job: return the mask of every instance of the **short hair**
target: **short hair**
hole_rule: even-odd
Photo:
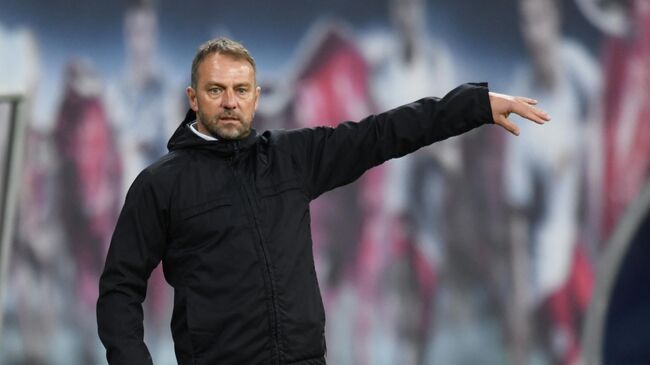
[[[192,63],[191,72],[191,84],[192,88],[196,89],[198,80],[198,68],[204,59],[211,54],[222,54],[230,56],[236,59],[241,59],[250,63],[253,69],[254,77],[256,74],[256,65],[254,59],[246,48],[240,43],[224,37],[210,40],[202,44],[198,49]]]
[[[156,5],[156,1],[152,0],[131,0],[127,2],[127,10],[134,10],[147,9],[145,10],[155,9]]]

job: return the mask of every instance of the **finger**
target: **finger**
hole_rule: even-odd
[[[495,120],[495,124],[499,125],[514,135],[517,136],[521,133],[517,125],[506,118],[502,116]]]
[[[530,105],[534,105],[538,104],[538,101],[535,99],[530,98],[526,97],[517,97],[516,99]]]
[[[543,124],[550,120],[550,116],[544,111],[538,108],[528,105],[520,103],[516,103],[513,108],[513,112],[524,118],[528,119],[539,124]]]
[[[534,111],[537,116],[541,118],[546,122],[551,120],[551,116],[545,111],[541,109],[537,108],[533,108]]]

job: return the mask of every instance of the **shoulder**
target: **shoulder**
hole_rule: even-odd
[[[387,31],[381,30],[374,30],[365,33],[361,36],[359,41],[360,49],[366,61],[374,68],[376,68],[386,62],[386,61],[394,51],[394,46],[396,40],[393,34]]]
[[[565,39],[561,45],[561,56],[564,67],[565,76],[579,85],[584,92],[589,93],[596,92],[601,86],[601,68],[596,56],[592,55],[587,48],[574,40],[570,39]]]
[[[276,147],[281,146],[297,138],[299,138],[313,128],[299,128],[297,129],[280,129],[268,130],[263,133],[260,138],[260,143],[266,145]]]
[[[581,44],[575,40],[569,38],[562,40],[560,48],[562,60],[568,62],[575,62],[579,63],[590,62],[595,62],[587,49]]]
[[[565,65],[567,72],[574,73],[584,73],[588,72],[591,74],[598,74],[598,64],[597,57],[591,54],[587,48],[575,41],[570,39],[562,41],[561,50],[561,56],[563,65]],[[596,77],[596,75],[587,75],[589,76]]]
[[[259,141],[260,145],[267,149],[272,149],[276,150],[289,152],[293,140],[295,144],[296,134],[297,130],[277,129],[273,130],[268,130],[261,134]]]
[[[185,151],[173,151],[168,153],[144,169],[135,179],[133,185],[139,185],[150,186],[157,189],[161,189],[171,191],[174,184],[178,177],[182,175],[184,171],[189,165],[191,161],[191,156]]]
[[[268,148],[276,151],[280,153],[286,153],[291,154],[303,151],[310,146],[327,137],[328,133],[334,129],[326,126],[318,126],[316,127],[304,128],[269,130],[264,132],[260,138],[260,143]]]
[[[182,166],[188,163],[191,158],[191,151],[182,149],[180,150],[176,150],[169,152],[147,167],[146,170],[148,170],[155,174],[167,174],[176,171],[178,167]]]

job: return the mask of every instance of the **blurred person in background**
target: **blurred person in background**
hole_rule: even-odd
[[[73,258],[75,295],[71,299],[75,302],[67,304],[72,316],[83,333],[80,341],[84,344],[77,354],[81,363],[92,363],[97,353],[92,334],[96,329],[92,320],[96,300],[98,293],[97,283],[110,236],[115,224],[120,200],[121,168],[119,164],[118,151],[101,98],[103,84],[88,61],[72,60],[67,64],[65,76],[65,88],[53,135],[59,158],[59,206],[64,235],[64,241],[69,257]]]
[[[603,182],[599,201],[603,201],[599,235],[602,242],[606,242],[614,231],[627,208],[642,190],[650,174],[650,0],[632,0],[628,1],[610,0],[603,2],[605,7],[619,9],[624,15],[627,27],[619,32],[610,32],[604,48],[604,72],[605,84],[604,125],[599,139],[604,147],[603,166],[600,172]],[[602,18],[607,18],[605,13]]]
[[[111,122],[116,131],[120,155],[124,172],[120,191],[123,197],[132,182],[140,171],[165,154],[168,136],[173,132],[176,122],[181,116],[181,94],[173,87],[175,80],[171,79],[159,61],[161,57],[158,42],[158,17],[154,0],[129,0],[123,20],[124,41],[126,58],[126,66],[120,79],[109,91],[108,102]],[[171,290],[164,280],[162,269],[158,268],[151,275],[150,288],[145,305],[148,309],[145,322],[148,330],[146,331],[154,358],[173,360],[170,337],[167,324],[171,315],[172,297]]]
[[[124,36],[126,60],[126,66],[121,77],[115,85],[111,85],[108,98],[111,122],[117,130],[120,153],[124,159],[123,194],[142,168],[166,153],[167,136],[173,131],[175,117],[180,117],[180,107],[177,94],[173,89],[172,82],[163,70],[160,60],[158,41],[158,20],[153,0],[130,0],[124,16]]]
[[[62,365],[70,363],[69,353],[81,353],[83,345],[74,332],[80,328],[80,322],[71,315],[76,307],[74,263],[69,254],[60,218],[59,181],[57,150],[50,133],[30,126],[27,132],[25,158],[22,167],[22,182],[15,236],[10,257],[9,299],[6,303],[0,361],[4,364],[24,363]]]
[[[314,24],[304,38],[294,61],[298,67],[294,67],[288,78],[293,81],[291,87],[285,91],[292,95],[290,127],[311,128],[324,125],[335,127],[342,121],[360,119],[372,111],[368,82],[369,68],[351,31],[344,23],[330,20],[323,20]],[[326,330],[328,343],[332,344],[328,352],[328,359],[334,363],[343,364],[355,363],[352,356],[358,342],[354,331],[357,297],[353,283],[356,267],[359,237],[362,229],[362,217],[361,196],[368,195],[364,177],[357,181],[330,192],[310,204],[311,228],[315,263],[326,313],[331,313]]]
[[[592,264],[582,230],[584,225],[581,219],[581,194],[584,190],[586,160],[584,131],[590,123],[594,123],[600,87],[598,65],[581,45],[561,35],[561,3],[556,0],[519,0],[521,31],[529,54],[529,66],[516,75],[512,92],[526,93],[540,101],[554,117],[555,122],[547,128],[534,129],[523,125],[521,138],[508,141],[506,156],[505,188],[507,201],[511,209],[512,301],[510,315],[510,341],[513,364],[527,364],[535,359],[542,359],[545,363],[566,365],[577,364],[581,360],[580,337],[582,318],[590,299],[593,282]]]
[[[444,248],[444,233],[443,198],[446,189],[445,174],[458,169],[459,155],[457,138],[442,144],[432,145],[403,158],[392,160],[368,172],[361,180],[364,187],[360,196],[364,219],[358,257],[356,281],[360,296],[356,333],[359,343],[355,350],[358,364],[420,364],[425,362],[425,354],[434,332],[435,294]],[[389,31],[371,33],[360,39],[364,54],[371,68],[370,89],[373,103],[378,110],[386,110],[418,99],[426,95],[442,94],[456,83],[454,66],[450,52],[443,43],[431,37],[427,28],[427,8],[425,0],[390,0],[388,4],[391,27]]]
[[[55,155],[48,131],[38,128],[34,114],[35,95],[41,82],[40,65],[40,47],[33,32],[23,27],[9,28],[0,23],[0,55],[12,55],[0,58],[0,95],[17,95],[22,97],[21,112],[22,119],[16,121],[25,123],[25,152],[19,184],[21,193],[18,202],[14,238],[9,241],[11,256],[5,274],[9,274],[0,285],[4,285],[4,300],[0,305],[3,317],[3,324],[0,345],[0,363],[44,363],[52,360],[51,354],[56,352],[56,346],[64,344],[56,330],[66,322],[59,314],[64,310],[61,301],[67,296],[56,290],[57,284],[71,277],[61,277],[64,266],[62,231],[54,218],[57,204],[53,190],[56,186]],[[0,138],[0,155],[4,164],[9,141],[9,128],[10,118],[10,102],[1,102],[0,107],[0,128],[3,134]],[[45,308],[42,303],[53,303]],[[0,189],[4,189],[3,180],[0,184]]]

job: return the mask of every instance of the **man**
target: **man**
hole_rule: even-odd
[[[313,263],[309,221],[309,202],[327,191],[355,180],[368,169],[389,159],[405,155],[421,147],[493,121],[517,135],[518,127],[507,119],[511,111],[541,124],[550,119],[545,113],[533,107],[534,100],[489,93],[485,85],[469,84],[457,88],[442,99],[427,98],[382,114],[370,116],[358,123],[348,122],[333,128],[326,127],[258,133],[251,126],[260,95],[255,76],[255,62],[243,45],[227,39],[215,39],[201,46],[192,64],[192,85],[186,89],[191,109],[168,143],[169,153],[141,173],[132,185],[117,223],[100,283],[100,296],[97,307],[99,332],[111,364],[150,364],[151,360],[143,339],[142,308],[148,276],[162,259],[166,280],[175,288],[175,303],[171,325],[178,364],[325,364],[324,313]]]
[[[444,200],[448,195],[447,176],[460,169],[459,139],[431,146],[403,158],[389,161],[362,178],[365,193],[374,187],[381,190],[381,194],[363,194],[364,220],[355,278],[360,296],[356,315],[355,364],[426,364],[426,351],[438,336],[449,336],[453,316],[444,313],[445,323],[434,323],[441,308],[435,298],[447,298],[451,296],[438,296],[439,279],[448,276],[440,273],[446,259],[445,250],[447,238],[442,228],[447,225],[448,215],[445,211]],[[446,44],[430,34],[427,16],[429,12],[427,0],[388,0],[390,29],[370,32],[361,40],[365,55],[372,68],[370,82],[373,101],[380,111],[394,108],[417,99],[423,95],[442,95],[456,84],[456,67],[450,51]],[[456,342],[467,354],[467,345]],[[446,285],[442,282],[442,290],[446,290]]]
[[[74,295],[66,295],[66,318],[74,319],[73,325],[81,333],[76,360],[85,363],[94,362],[97,357],[97,345],[91,336],[95,330],[92,315],[98,294],[96,283],[101,273],[101,266],[119,210],[121,170],[117,156],[118,152],[107,118],[106,109],[101,99],[102,82],[91,63],[83,60],[73,59],[67,62],[64,78],[64,88],[51,139],[56,147],[54,155],[58,157],[57,164],[58,169],[56,189],[58,200],[58,221],[62,229],[62,248],[70,260],[67,268],[73,272],[68,276],[60,276],[59,280],[74,285]],[[71,363],[73,358],[68,354],[66,363]],[[63,259],[53,258],[59,262]]]
[[[555,0],[519,0],[520,23],[523,37],[528,51],[529,63],[516,74],[513,89],[540,99],[559,122],[537,131],[533,138],[529,132],[507,142],[504,177],[505,195],[510,211],[513,292],[509,319],[512,329],[510,346],[513,364],[525,364],[542,353],[553,364],[576,364],[581,357],[579,330],[582,316],[589,303],[593,277],[580,217],[580,192],[584,190],[581,182],[587,155],[585,133],[595,121],[600,82],[598,65],[583,47],[562,34],[562,17],[560,3]],[[544,324],[529,321],[534,313],[539,313]],[[523,130],[533,132],[526,125]]]
[[[123,155],[128,157],[123,160],[123,195],[140,171],[166,153],[166,145],[168,134],[174,132],[176,120],[183,115],[178,100],[181,95],[173,86],[174,82],[165,70],[164,62],[160,62],[158,15],[154,0],[130,0],[123,18],[124,68],[120,77],[108,89],[109,115],[117,134],[118,143]]]

